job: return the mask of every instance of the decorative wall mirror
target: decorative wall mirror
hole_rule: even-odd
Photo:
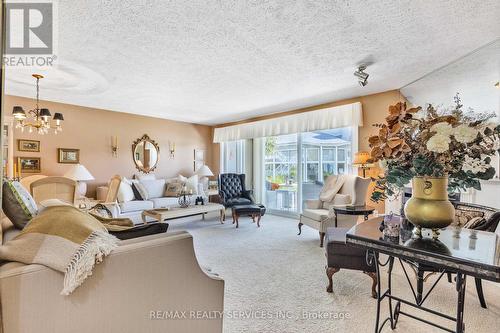
[[[144,173],[149,173],[153,171],[156,167],[158,162],[159,156],[159,146],[154,140],[150,139],[148,135],[144,134],[141,138],[139,138],[133,143],[132,147],[133,159],[137,169]]]

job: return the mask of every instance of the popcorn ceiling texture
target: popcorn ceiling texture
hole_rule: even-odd
[[[41,99],[92,107],[206,124],[213,124],[398,88],[494,39],[499,35],[499,0],[411,1],[304,1],[142,1],[131,0],[119,1],[78,1],[60,0],[58,8],[58,68],[41,72],[47,75],[41,86]],[[34,69],[7,70],[6,94],[33,97],[34,91],[31,75]],[[357,63],[367,60],[375,63],[366,70],[371,74],[368,87],[360,88],[352,74]]]

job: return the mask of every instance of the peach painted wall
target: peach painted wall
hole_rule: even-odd
[[[91,197],[95,196],[95,186],[106,184],[113,175],[118,174],[129,177],[138,172],[133,161],[131,148],[134,140],[147,134],[160,145],[159,164],[154,173],[160,177],[173,177],[179,174],[188,175],[193,175],[193,159],[194,149],[205,149],[207,166],[212,167],[212,127],[181,122],[109,111],[53,102],[42,101],[40,106],[49,108],[52,113],[60,112],[64,114],[63,132],[57,135],[52,134],[46,135],[31,134],[18,130],[14,130],[14,156],[26,156],[41,157],[42,175],[63,175],[71,166],[67,164],[58,164],[57,159],[57,148],[75,148],[80,149],[80,161],[90,172],[96,180],[89,182],[87,196]],[[5,110],[10,113],[14,105],[21,105],[26,110],[34,106],[34,100],[15,96],[5,96]],[[17,146],[17,139],[31,139],[41,141],[41,153],[19,152]],[[111,138],[115,134],[118,138],[118,157],[112,157],[111,150]],[[174,159],[170,159],[168,149],[169,140],[176,143],[176,153]]]

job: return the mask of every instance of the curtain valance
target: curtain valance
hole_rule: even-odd
[[[214,143],[218,143],[230,141],[280,135],[315,131],[326,129],[331,129],[352,126],[363,126],[362,110],[361,102],[328,108],[275,118],[219,128],[215,128],[214,135]]]

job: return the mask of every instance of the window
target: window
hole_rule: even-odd
[[[237,141],[225,142],[221,144],[221,173],[245,173],[244,167],[245,163],[244,158],[245,154],[244,153],[244,140],[239,140]]]

